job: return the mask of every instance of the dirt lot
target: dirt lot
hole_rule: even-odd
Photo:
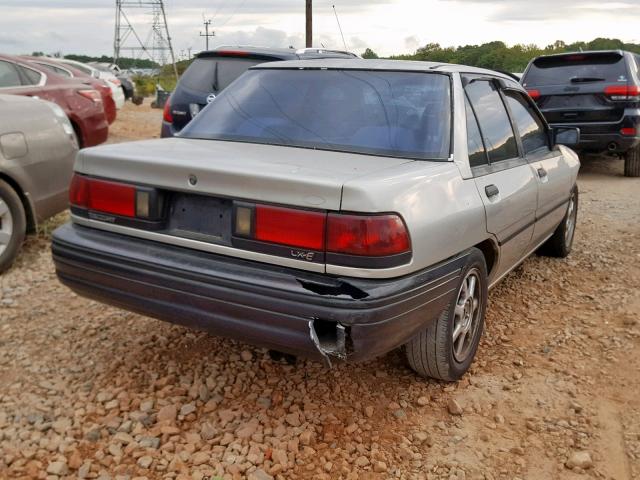
[[[82,299],[57,282],[50,256],[48,232],[64,215],[48,223],[40,235],[29,239],[15,267],[0,279],[0,478],[169,478],[192,479],[210,478],[421,479],[510,479],[533,480],[598,478],[621,480],[640,478],[640,179],[621,177],[621,161],[585,160],[579,180],[581,206],[574,253],[566,260],[531,257],[491,293],[486,332],[473,370],[456,386],[418,379],[406,366],[398,351],[367,364],[326,369],[320,364],[299,360],[295,366],[273,363],[264,350],[195,332]],[[157,135],[161,112],[128,105],[112,130],[115,142]]]

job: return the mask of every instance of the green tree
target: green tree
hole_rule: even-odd
[[[368,47],[362,55],[363,58],[368,59],[377,59],[380,57],[371,49],[369,48]]]

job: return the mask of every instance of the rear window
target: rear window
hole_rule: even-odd
[[[432,159],[447,159],[449,155],[451,114],[450,80],[446,75],[434,73],[420,73],[346,70],[304,70],[256,69],[248,72],[204,109],[182,132],[181,137],[214,139],[304,147],[409,158]]]
[[[535,60],[523,80],[524,86],[566,85],[571,83],[592,82],[627,82],[627,70],[623,56],[615,51],[609,53],[587,54],[578,53],[569,55],[542,57]]]
[[[253,66],[264,62],[264,60],[249,59],[243,58],[198,58],[193,63],[185,72],[179,82],[187,88],[202,93],[217,93],[224,89],[247,70]]]

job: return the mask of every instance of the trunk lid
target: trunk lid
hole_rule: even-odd
[[[98,148],[82,150],[78,156],[76,171],[88,175],[180,192],[225,198],[240,199],[326,210],[340,210],[343,184],[352,179],[406,163],[411,160],[288,147],[220,141],[172,138],[103,146]]]
[[[561,123],[572,124],[596,122],[617,122],[621,120],[628,102],[613,100],[605,94],[606,87],[627,87],[631,81],[624,55],[620,52],[585,52],[541,57],[533,61],[522,80],[522,84],[530,91],[537,90],[536,102],[549,123],[556,124]]]

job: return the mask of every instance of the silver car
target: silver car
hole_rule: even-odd
[[[56,104],[28,97],[8,95],[0,95],[0,273],[9,268],[16,256],[27,232],[35,230],[39,222],[68,208],[68,187],[72,174],[74,161],[78,146],[73,128],[64,111]]]
[[[409,365],[421,375],[452,381],[460,378],[473,361],[483,328],[488,289],[536,250],[562,258],[570,253],[576,223],[578,156],[564,145],[578,141],[578,129],[551,130],[521,86],[507,75],[471,67],[419,62],[329,59],[271,63],[251,68],[202,111],[177,138],[146,141],[83,150],[78,157],[71,191],[72,221],[53,233],[53,255],[59,279],[80,294],[154,317],[291,354],[326,360],[365,360],[405,345]]]

